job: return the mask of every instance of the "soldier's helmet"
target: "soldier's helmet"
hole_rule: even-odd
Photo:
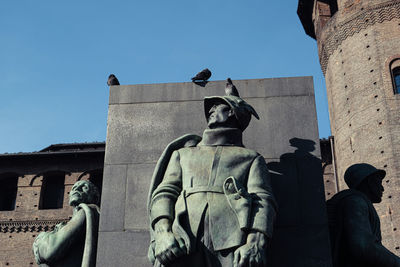
[[[244,131],[250,123],[251,117],[252,115],[259,119],[259,117],[257,113],[253,107],[241,98],[236,96],[230,95],[224,96],[212,96],[204,98],[204,110],[206,119],[210,116],[209,112],[212,107],[217,104],[226,104],[231,107],[240,126],[240,130]]]
[[[386,173],[384,170],[378,169],[371,165],[366,163],[358,163],[360,164],[355,164],[350,166],[345,172],[344,177],[344,179],[349,188],[356,188],[360,185],[362,181],[368,177],[373,176],[375,176],[381,179],[385,177]]]

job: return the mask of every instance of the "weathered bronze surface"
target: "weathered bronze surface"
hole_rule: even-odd
[[[331,239],[333,263],[333,267],[355,267],[374,266],[378,267],[400,266],[400,258],[395,255],[383,246],[381,237],[380,220],[372,203],[381,203],[383,190],[382,181],[386,174],[384,170],[379,170],[368,164],[363,163],[361,164],[354,164],[347,169],[344,177],[349,189],[339,192],[327,202],[328,214]]]
[[[74,184],[71,190],[69,197],[69,203],[74,209],[72,218],[69,222],[58,224],[52,232],[43,232],[38,235],[34,242],[33,247],[36,263],[41,266],[58,267],[94,267],[96,259],[97,242],[99,215],[99,209],[98,205],[99,197],[99,193],[95,185],[88,181],[79,181]]]
[[[273,224],[276,213],[276,203],[271,188],[270,176],[264,158],[255,151],[244,148],[242,141],[242,133],[248,125],[252,114],[258,118],[256,111],[240,97],[230,95],[221,97],[206,97],[204,103],[208,126],[202,137],[194,135],[186,135],[170,143],[164,151],[156,166],[149,194],[149,209],[151,240],[149,258],[155,266],[267,266],[266,252],[273,230]]]

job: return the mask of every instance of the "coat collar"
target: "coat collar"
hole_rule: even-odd
[[[242,132],[240,129],[234,128],[218,128],[216,129],[207,129],[203,132],[203,136],[202,141],[197,145],[200,146],[239,146],[244,147],[242,140]]]

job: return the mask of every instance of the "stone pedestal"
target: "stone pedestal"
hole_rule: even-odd
[[[206,126],[203,108],[203,97],[224,94],[225,81],[215,81],[201,87],[192,83],[177,83],[117,86],[111,88],[110,96],[100,226],[97,266],[150,266],[147,259],[147,251],[149,240],[146,201],[150,181],[156,162],[167,144],[183,134],[190,133],[201,135]],[[261,118],[258,122],[254,117],[244,135],[244,143],[246,147],[256,150],[265,157],[272,175],[274,190],[279,206],[279,211],[269,259],[271,266],[281,267],[288,266],[330,266],[329,240],[325,207],[316,113],[312,77],[261,79],[234,81],[242,97],[255,108]]]

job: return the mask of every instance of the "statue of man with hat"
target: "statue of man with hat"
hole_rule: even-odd
[[[154,171],[148,200],[151,240],[149,251],[149,258],[155,266],[189,266],[193,267],[232,266],[266,266],[266,250],[273,231],[273,224],[276,213],[276,203],[272,192],[270,177],[264,158],[255,151],[245,148],[242,142],[242,133],[248,126],[252,115],[258,119],[257,111],[236,94],[208,97],[204,98],[204,108],[208,126],[202,137],[195,135],[185,135],[169,144],[161,156]]]
[[[380,220],[372,203],[380,203],[384,189],[382,185],[382,180],[387,173],[383,170],[377,169],[372,165],[364,163],[351,165],[346,171],[344,177],[345,181],[349,188],[338,193],[329,200],[327,202],[328,215],[330,232],[333,263],[333,267],[360,267],[368,266],[391,267],[400,266],[400,259],[381,244],[381,237]]]

